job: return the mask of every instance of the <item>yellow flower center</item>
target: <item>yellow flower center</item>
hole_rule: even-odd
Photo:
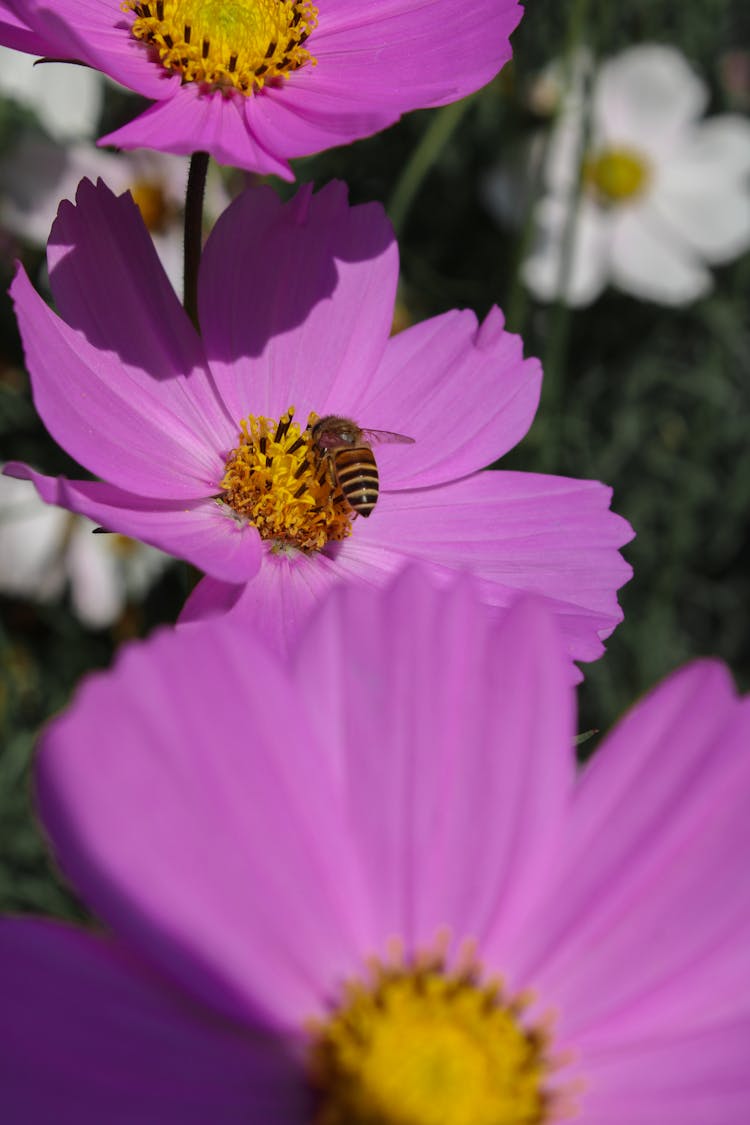
[[[227,90],[235,89],[248,96],[258,92],[268,82],[282,78],[314,59],[304,45],[317,23],[318,13],[311,0],[123,0],[123,10],[136,13],[131,28],[133,36],[152,47],[164,67],[181,75],[183,82],[195,82]]]
[[[617,204],[640,195],[648,185],[651,173],[648,161],[641,153],[624,148],[608,148],[590,156],[586,161],[584,167],[584,182],[590,186],[604,203]]]
[[[239,517],[253,524],[263,539],[272,541],[278,551],[291,547],[309,553],[320,550],[328,541],[345,539],[351,532],[352,510],[341,492],[326,455],[320,453],[312,441],[311,430],[318,416],[311,414],[304,432],[293,420],[294,408],[290,407],[278,422],[262,417],[251,416],[242,421],[238,446],[229,455],[222,480],[219,500]]]
[[[139,180],[130,189],[132,197],[138,208],[145,225],[151,233],[161,233],[168,228],[170,220],[174,218],[175,210],[168,202],[162,185],[155,181]]]
[[[327,1020],[310,1024],[310,1079],[319,1101],[314,1125],[537,1125],[550,1120],[555,1097],[544,1088],[550,1067],[546,1033],[523,1026],[520,1018],[522,1006],[504,1000],[499,984],[481,983],[476,965],[462,972],[448,973],[440,961],[414,967],[386,967],[375,961],[372,983],[350,982],[344,988],[344,1001]]]

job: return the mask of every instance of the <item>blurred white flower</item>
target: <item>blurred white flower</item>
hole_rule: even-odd
[[[87,67],[64,63],[44,63],[34,66],[34,59],[29,55],[0,46],[0,94],[31,109],[50,136],[59,140],[92,136],[97,127],[103,101],[104,79],[101,74]]]
[[[572,226],[568,274],[561,295],[568,304],[581,307],[595,299],[609,282],[639,297],[678,306],[706,294],[713,284],[708,265],[727,262],[750,247],[750,121],[738,115],[723,115],[700,121],[708,100],[708,89],[677,50],[667,46],[643,45],[626,51],[602,65],[593,81],[587,139],[584,105],[577,79],[573,82],[574,95],[563,102],[550,142],[543,168],[543,195],[536,207],[536,243],[521,269],[525,283],[541,300],[554,300],[560,290],[562,246],[570,209],[574,204],[580,177],[581,189]]]
[[[181,294],[183,269],[183,213],[188,167],[187,158],[146,150],[118,153],[103,151],[86,142],[64,145],[29,132],[24,134],[0,167],[0,223],[19,238],[40,247],[45,245],[61,199],[74,199],[79,182],[86,176],[94,182],[101,177],[117,195],[129,189],[140,209],[168,276],[177,292]],[[207,182],[204,211],[207,222],[213,221],[230,201],[217,167],[211,166]]]
[[[56,600],[68,588],[73,609],[80,620],[91,629],[105,627],[119,618],[128,602],[139,600],[172,560],[169,556],[153,548],[118,535],[92,533],[96,525],[86,519],[42,502],[30,482],[0,476],[0,594],[44,602]]]

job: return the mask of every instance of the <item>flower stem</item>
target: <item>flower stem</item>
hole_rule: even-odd
[[[196,152],[191,156],[185,204],[184,239],[184,308],[198,329],[198,276],[202,246],[203,208],[205,187],[209,156],[207,152]]]
[[[475,98],[475,93],[463,99],[445,106],[435,113],[429,125],[405,166],[388,202],[387,210],[393,224],[396,234],[400,234],[415,198],[419,191],[424,180]]]
[[[564,415],[564,393],[567,355],[571,325],[571,310],[566,298],[573,258],[581,184],[582,169],[589,129],[588,113],[590,108],[585,102],[576,155],[577,176],[570,190],[563,232],[555,302],[551,314],[551,321],[544,356],[543,413],[546,437],[543,448],[543,468],[560,471],[559,458],[563,442],[562,423]],[[590,0],[577,0],[572,6],[567,30],[564,63],[564,90],[557,113],[563,112],[575,78],[576,53],[583,39],[583,30],[586,24]]]

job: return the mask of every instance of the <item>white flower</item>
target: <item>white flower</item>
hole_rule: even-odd
[[[103,179],[117,195],[130,190],[140,209],[165,270],[177,292],[181,295],[183,268],[183,213],[188,167],[187,158],[146,150],[117,154],[101,150],[86,142],[64,145],[27,131],[0,167],[0,221],[6,229],[27,242],[44,248],[61,199],[73,200],[81,178]],[[206,221],[214,220],[230,201],[217,168],[212,166],[209,172],[205,200]]]
[[[139,600],[171,561],[170,557],[155,549],[118,535],[92,535],[95,524],[86,519],[42,502],[30,482],[0,476],[0,593],[42,602],[56,600],[69,587],[72,606],[79,619],[90,628],[101,628],[118,620],[128,601]]]
[[[92,136],[97,127],[103,100],[104,79],[101,74],[87,67],[61,63],[44,63],[37,66],[29,55],[0,46],[0,93],[32,110],[51,137],[61,139]]]
[[[564,103],[552,135],[544,169],[544,193],[536,208],[537,239],[521,270],[528,287],[542,300],[556,299],[560,285],[562,243],[570,208],[574,207],[582,155],[581,190],[573,223],[569,269],[562,295],[571,306],[587,305],[610,283],[637,296],[670,305],[685,304],[707,293],[713,282],[707,265],[727,262],[750,247],[750,122],[739,115],[723,115],[700,121],[708,100],[708,89],[679,52],[667,46],[643,45],[626,51],[601,65],[592,85],[588,139],[584,147],[585,107],[578,94]]]

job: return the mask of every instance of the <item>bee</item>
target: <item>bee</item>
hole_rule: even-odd
[[[332,415],[321,417],[311,428],[311,437],[313,445],[320,456],[325,461],[333,485],[339,487],[344,498],[353,511],[368,518],[377,502],[379,491],[379,479],[377,465],[370,443],[412,443],[414,439],[397,433],[361,428],[351,419]]]

